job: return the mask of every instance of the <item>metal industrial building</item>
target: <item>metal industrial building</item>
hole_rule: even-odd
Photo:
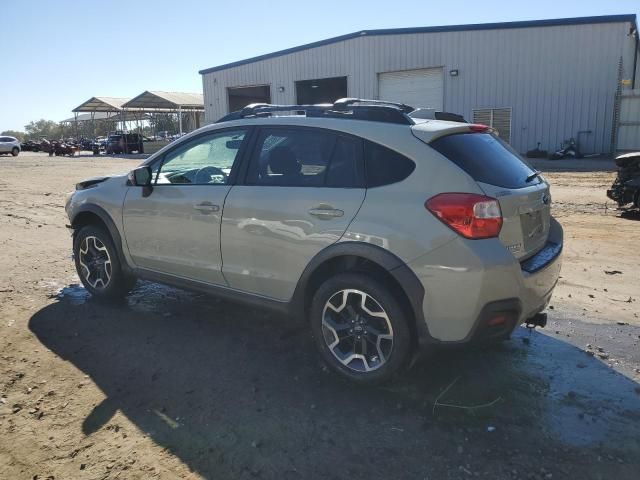
[[[266,102],[282,104],[328,102],[345,96],[389,100],[461,114],[469,120],[492,125],[520,152],[535,148],[539,141],[542,149],[555,150],[568,138],[577,138],[583,152],[610,152],[615,148],[621,101],[633,93],[637,80],[638,35],[635,15],[607,16],[486,24],[362,31],[232,63],[202,70],[206,122],[214,122],[225,114],[252,102]]]

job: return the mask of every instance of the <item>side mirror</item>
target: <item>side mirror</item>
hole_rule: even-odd
[[[129,183],[134,186],[138,186],[147,187],[151,186],[152,174],[150,166],[143,166],[135,169],[130,172],[128,176]]]
[[[147,197],[151,194],[153,190],[152,181],[152,172],[150,166],[143,166],[135,169],[130,172],[128,176],[128,184],[132,186],[142,186],[142,196]]]

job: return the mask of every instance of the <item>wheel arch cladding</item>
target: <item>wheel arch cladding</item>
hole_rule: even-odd
[[[123,253],[122,239],[115,223],[107,212],[102,208],[93,204],[88,204],[82,206],[75,214],[71,222],[74,232],[74,236],[82,227],[89,225],[96,225],[105,228],[110,235],[117,252],[121,266],[128,269],[129,268]]]
[[[313,297],[318,288],[325,280],[334,275],[347,272],[362,273],[370,275],[375,279],[388,286],[401,305],[407,316],[409,325],[413,338],[421,344],[426,343],[430,337],[424,318],[422,307],[424,296],[424,288],[418,279],[408,266],[392,253],[380,247],[359,242],[342,242],[332,245],[319,252],[308,264],[299,281],[292,300],[292,309],[294,314],[301,318],[307,318]]]

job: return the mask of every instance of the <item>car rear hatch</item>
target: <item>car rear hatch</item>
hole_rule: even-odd
[[[487,196],[495,198],[499,202],[503,220],[502,228],[499,235],[501,241],[518,260],[524,260],[534,255],[544,247],[548,239],[550,224],[550,209],[551,201],[549,184],[507,144],[486,128],[472,125],[467,131],[441,136],[430,142],[431,146],[462,169],[473,178]]]

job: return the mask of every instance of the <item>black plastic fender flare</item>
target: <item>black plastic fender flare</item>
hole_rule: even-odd
[[[99,217],[102,222],[106,226],[116,248],[122,269],[132,271],[124,255],[122,238],[113,220],[106,210],[99,206],[94,204],[83,204],[74,214],[73,218],[71,218],[71,225],[74,231],[74,237],[77,229],[76,220],[83,213],[91,213]]]
[[[425,294],[424,287],[410,267],[394,254],[383,248],[368,243],[347,241],[335,243],[315,255],[304,270],[298,282],[290,303],[291,314],[303,319],[305,312],[305,296],[309,282],[314,272],[324,263],[334,258],[344,256],[356,256],[372,262],[381,267],[394,278],[403,290],[408,300],[415,326],[419,344],[433,343],[433,339],[429,333],[423,311],[423,302]]]

